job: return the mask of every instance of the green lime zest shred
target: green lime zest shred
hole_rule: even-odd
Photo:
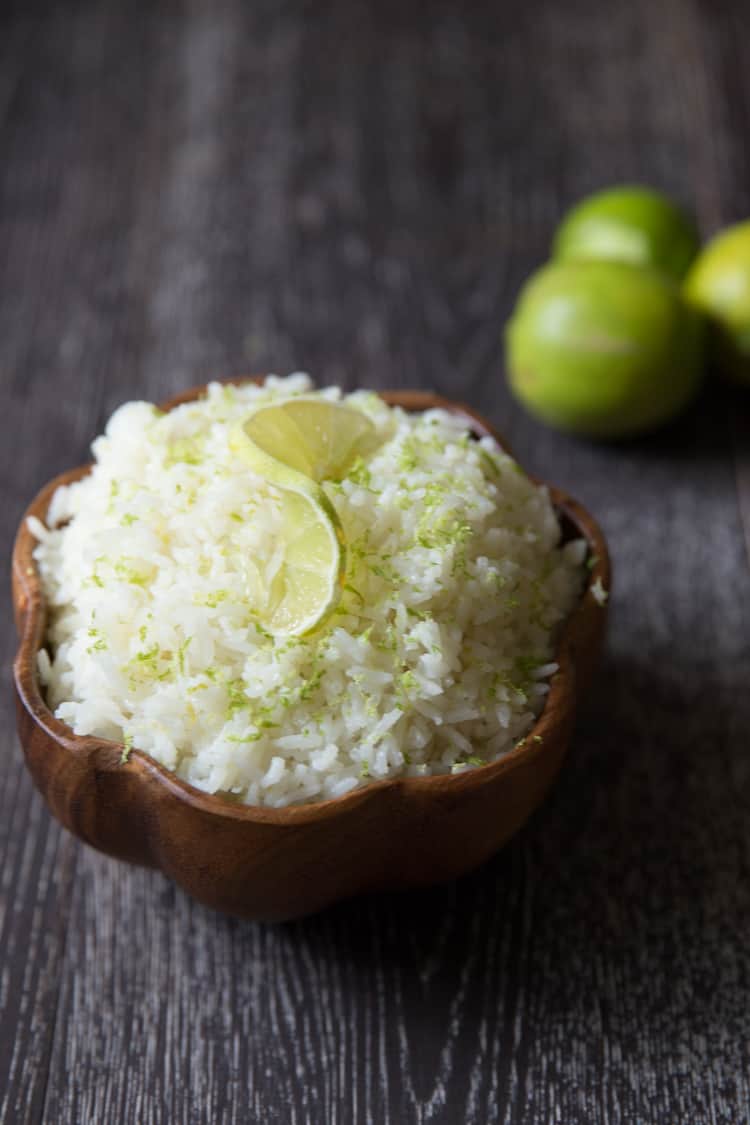
[[[501,470],[495,458],[485,449],[480,447],[479,450],[479,455],[481,463],[485,469],[489,471],[490,476],[496,478],[501,475]]]
[[[195,604],[209,608],[217,608],[219,604],[229,598],[229,591],[225,589],[219,589],[207,595],[203,598],[196,597]]]
[[[93,641],[86,649],[87,653],[105,651],[108,647],[107,640],[99,629],[92,627],[88,630],[87,636]]]
[[[418,686],[419,682],[415,674],[412,670],[406,670],[399,676],[398,685],[399,691],[404,694],[414,691]]]
[[[347,479],[360,486],[369,489],[372,481],[371,474],[362,457],[358,456],[351,466],[346,476]]]
[[[230,717],[238,711],[247,709],[250,705],[245,689],[244,681],[240,678],[235,678],[226,682],[224,686],[227,694],[227,712]]]
[[[120,764],[125,764],[128,762],[129,756],[133,747],[133,736],[130,734],[125,734],[123,741],[123,749],[120,758]]]
[[[363,596],[359,590],[350,583],[345,583],[343,587],[344,590],[354,595],[358,599],[359,603],[363,606],[365,605],[365,600]]]
[[[193,437],[178,438],[169,443],[164,462],[166,469],[178,464],[201,465],[204,460],[204,440],[201,434]]]
[[[411,617],[413,617],[420,621],[431,621],[433,617],[431,610],[420,610],[413,607],[407,607],[407,614]]]
[[[188,636],[178,648],[176,656],[177,667],[181,675],[185,673],[185,656],[188,648],[192,640],[192,636]]]

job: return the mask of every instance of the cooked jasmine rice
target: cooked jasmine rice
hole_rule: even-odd
[[[313,393],[308,377],[299,374],[237,388],[212,383],[206,398],[163,414],[147,403],[131,402],[118,409],[93,447],[95,466],[89,476],[54,493],[46,527],[31,521],[38,543],[35,554],[51,611],[47,648],[39,653],[39,673],[52,709],[75,733],[103,736],[142,750],[195,786],[251,804],[279,806],[334,797],[380,778],[459,772],[504,755],[529,732],[550,688],[556,630],[581,593],[585,544],[580,540],[560,547],[560,529],[550,500],[491,439],[473,440],[460,420],[438,409],[412,415],[390,408],[369,391],[343,396],[336,387]],[[279,515],[279,493],[232,454],[228,438],[232,426],[258,404],[303,394],[344,402],[372,419],[380,443],[368,460],[357,459],[343,480],[323,484],[344,528],[348,566],[342,598],[334,614],[309,636],[283,638],[267,636],[248,578],[248,566],[277,567],[268,550]]]

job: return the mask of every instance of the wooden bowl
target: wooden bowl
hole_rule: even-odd
[[[595,580],[610,589],[609,555],[599,526],[579,504],[554,488],[550,491],[566,538],[584,536],[592,564],[585,592],[561,632],[556,659],[558,664],[542,714],[524,742],[500,760],[461,774],[380,781],[334,799],[277,809],[236,805],[188,785],[136,748],[123,765],[121,745],[102,738],[77,736],[48,709],[39,686],[36,655],[45,642],[47,611],[32,553],[35,543],[25,521],[30,514],[44,520],[54,490],[87,474],[89,465],[64,473],[41,490],[22,519],[13,552],[13,598],[20,643],[14,669],[19,734],[31,775],[55,817],[83,841],[106,853],[134,863],[157,867],[197,899],[228,914],[274,921],[303,916],[341,899],[374,890],[405,888],[451,879],[479,865],[507,841],[539,805],[560,768],[571,735],[577,698],[585,687],[603,639],[606,611],[591,591]],[[438,405],[466,418],[474,433],[496,435],[489,423],[465,406],[419,392],[383,393],[387,403],[418,411]],[[204,394],[201,386],[166,404],[166,409]]]

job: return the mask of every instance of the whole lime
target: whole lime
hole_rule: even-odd
[[[649,188],[637,186],[623,186],[604,190],[586,198],[570,210],[559,226],[554,237],[554,258],[561,261],[599,259],[625,262],[657,268],[678,280],[683,277],[699,248],[699,236],[690,218],[668,197]]]
[[[750,383],[750,219],[728,228],[710,241],[693,265],[685,282],[685,296],[690,303],[708,315],[711,328],[711,347],[714,360],[721,371],[743,383]]]
[[[682,300],[678,286],[658,271],[614,262],[589,261],[547,264],[530,278],[522,290],[506,331],[507,359],[510,384],[517,397],[534,414],[552,426],[593,437],[622,437],[646,431],[672,418],[692,398],[702,375],[703,319]]]

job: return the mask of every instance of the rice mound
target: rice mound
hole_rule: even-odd
[[[89,476],[55,492],[45,526],[32,519],[36,557],[51,614],[46,647],[38,653],[39,671],[51,708],[75,733],[101,736],[137,747],[191,784],[248,804],[278,806],[335,797],[376,779],[464,771],[509,752],[530,730],[549,690],[556,632],[582,591],[585,544],[580,540],[560,546],[560,529],[550,500],[491,439],[473,440],[460,420],[439,409],[415,415],[387,407],[373,392],[342,395],[337,387],[314,392],[307,376],[299,374],[240,387],[211,384],[206,398],[163,414],[144,401],[120,406],[93,445],[95,464]],[[228,431],[254,405],[303,393],[340,401],[370,416],[381,443],[367,463],[358,458],[345,479],[323,485],[339,516],[349,545],[346,584],[337,612],[310,636],[279,639],[267,636],[248,592],[247,559],[270,566],[265,549],[278,515],[278,493],[230,453]]]

